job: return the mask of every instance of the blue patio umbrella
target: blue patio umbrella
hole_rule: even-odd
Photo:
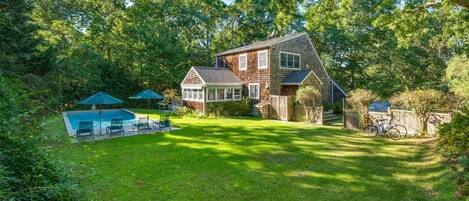
[[[99,110],[100,122],[100,135],[101,133],[101,121],[102,105],[113,104],[118,104],[123,102],[123,101],[108,94],[103,92],[99,92],[95,94],[77,102],[77,104],[88,105],[98,105],[100,106]]]
[[[147,100],[147,107],[149,110],[150,106],[150,100],[162,100],[165,98],[160,94],[150,89],[146,89],[137,94],[133,96],[129,97],[130,99],[143,100]],[[147,115],[147,119],[149,120],[149,115]]]

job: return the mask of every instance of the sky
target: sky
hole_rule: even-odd
[[[232,4],[234,1],[235,0],[221,0],[224,2],[228,5]]]

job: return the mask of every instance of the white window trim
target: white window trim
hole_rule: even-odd
[[[243,53],[245,54],[239,54],[238,57],[238,66],[239,70],[247,70],[248,66],[247,61],[248,60],[247,57],[247,53]],[[245,63],[245,67],[243,69],[241,66],[241,58],[243,57],[245,58],[245,62],[243,63]]]
[[[207,91],[207,102],[216,102],[233,101],[237,101],[241,100],[242,96],[242,88],[240,87],[214,87],[212,88],[208,88]],[[215,100],[209,100],[208,97],[208,92],[210,89],[214,89],[215,91]],[[222,100],[218,99],[218,89],[225,89],[224,92],[224,99]],[[231,99],[226,99],[226,95],[227,91],[226,89],[233,89],[233,95]],[[240,91],[240,96],[239,98],[235,98],[234,91],[235,89],[239,89]]]
[[[254,99],[259,100],[260,98],[260,91],[261,93],[260,84],[258,83],[249,83],[248,86],[248,96],[250,99]],[[251,86],[254,86],[252,85],[256,85],[258,86],[258,90],[257,97],[252,98],[251,95]]]
[[[258,65],[258,69],[267,69],[268,67],[269,59],[267,58],[269,58],[268,54],[268,50],[260,50],[262,51],[258,51],[257,54]],[[259,54],[261,54],[262,53],[266,53],[266,65],[264,66],[260,66],[260,59]]]
[[[298,70],[301,70],[301,54],[289,52],[284,51],[280,51],[279,54],[279,65],[280,69]],[[295,68],[283,67],[281,65],[281,55],[282,53],[295,55],[299,56],[299,68]]]
[[[203,89],[190,87],[184,87],[183,89],[182,87],[183,99],[184,101],[197,102],[202,102],[204,101],[203,98],[205,96],[204,91]],[[201,100],[198,96],[198,91],[201,91],[202,98]],[[187,97],[184,97],[184,92],[185,90],[189,90],[187,92]],[[188,94],[191,94],[191,98],[189,98]],[[197,96],[197,98],[194,97]]]
[[[242,98],[242,88],[233,88],[233,100],[241,100]],[[236,98],[235,94],[235,90],[238,89],[239,89],[239,98]]]

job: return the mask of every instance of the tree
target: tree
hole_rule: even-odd
[[[373,92],[365,89],[357,89],[352,91],[348,94],[348,95],[346,99],[347,104],[349,104],[354,110],[358,112],[360,120],[360,123],[361,127],[365,127],[367,123],[368,119],[369,105],[378,98],[377,97]]]
[[[420,90],[409,91],[403,92],[394,96],[390,100],[392,104],[396,106],[400,106],[414,111],[418,121],[420,129],[418,134],[424,136],[428,134],[428,130],[427,125],[431,112],[435,109],[442,108],[445,103],[445,98],[444,94],[438,91],[431,89],[424,90],[418,89]]]
[[[438,129],[438,144],[441,150],[442,155],[446,157],[451,168],[456,172],[457,176],[456,182],[457,186],[457,191],[456,193],[457,197],[463,197],[469,195],[469,108],[467,106],[460,111],[455,112],[450,122],[440,125]]]
[[[450,88],[450,90],[467,101],[469,101],[469,59],[465,56],[454,56],[450,61],[446,70],[446,78],[449,84]]]
[[[304,108],[305,112],[305,118],[306,122],[313,123],[315,123],[318,117],[317,111],[317,107],[320,105],[321,95],[320,91],[315,88],[311,86],[306,86],[308,87],[302,87],[297,90],[296,95],[296,101],[301,104]]]

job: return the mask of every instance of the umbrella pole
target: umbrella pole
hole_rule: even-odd
[[[100,134],[101,135],[102,135],[102,131],[101,130],[102,130],[101,126],[102,122],[102,104],[100,104],[100,113],[99,111],[100,118],[100,132],[99,130]]]
[[[150,101],[151,100],[147,99],[147,110],[151,109],[150,108],[150,103],[149,105]],[[147,119],[148,123],[150,123],[149,120],[149,113],[148,112],[150,111],[147,111]]]

